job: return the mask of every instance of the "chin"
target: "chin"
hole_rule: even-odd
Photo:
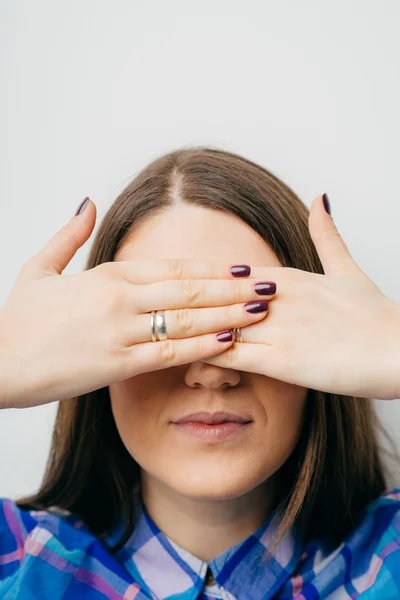
[[[180,494],[194,499],[203,500],[220,500],[238,497],[242,496],[249,492],[262,482],[259,476],[253,475],[247,471],[232,473],[226,473],[216,472],[212,473],[201,470],[193,469],[184,476],[182,472],[175,474],[174,479],[164,482],[170,487]]]

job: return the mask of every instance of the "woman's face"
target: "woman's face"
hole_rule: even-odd
[[[285,462],[292,452],[299,437],[307,389],[257,374],[212,365],[199,361],[138,375],[126,380],[109,386],[112,409],[118,431],[127,450],[140,466],[142,474],[161,483],[186,496],[199,499],[221,499],[242,496],[268,480]],[[135,235],[120,248],[114,260],[183,258],[262,266],[282,266],[276,256],[255,231],[235,216],[192,205],[178,205],[140,226]],[[179,431],[170,422],[190,413],[201,411],[213,412],[223,410],[249,415],[253,421],[244,434],[229,440],[207,443]],[[267,326],[268,315],[261,322]],[[164,307],[160,298],[160,311]]]

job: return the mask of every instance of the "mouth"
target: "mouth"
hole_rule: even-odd
[[[232,440],[238,438],[242,434],[248,431],[253,421],[243,416],[219,412],[221,413],[193,413],[184,417],[173,423],[176,430],[196,439],[208,442],[216,442],[226,440]]]
[[[214,413],[204,412],[191,413],[174,421],[175,424],[192,423],[198,423],[206,425],[217,425],[225,423],[233,423],[244,424],[253,421],[250,417],[243,415],[236,414],[224,411],[219,411]]]

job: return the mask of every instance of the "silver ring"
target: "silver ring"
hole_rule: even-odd
[[[151,311],[150,318],[151,334],[152,338],[152,342],[156,342],[158,338],[158,340],[163,341],[168,339],[165,318],[164,311]],[[243,343],[243,339],[241,331],[241,328],[235,328],[232,330],[234,341],[239,343]]]
[[[153,342],[157,341],[157,338],[155,326],[155,311],[151,311],[150,318],[151,331],[152,341]]]
[[[159,340],[162,341],[168,339],[167,335],[166,324],[165,320],[164,311],[151,311],[150,318],[152,341],[153,342],[157,341],[157,334]]]

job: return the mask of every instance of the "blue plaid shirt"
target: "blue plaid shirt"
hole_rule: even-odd
[[[164,535],[150,517],[142,503],[139,490],[135,494],[136,526],[131,538],[114,557],[76,516],[58,511],[21,511],[11,499],[0,499],[0,598],[23,600],[75,600],[81,598],[89,600],[149,600],[211,600],[217,598],[225,600],[348,600],[356,598],[363,600],[400,600],[400,487],[386,492],[360,514],[353,530],[336,548],[326,539],[313,540],[304,547],[295,528],[288,533],[274,552],[271,562],[265,563],[265,552],[270,546],[277,528],[276,516],[271,516],[249,537],[225,551],[208,563],[189,553]],[[122,521],[107,540],[110,544],[117,540],[122,530]]]

